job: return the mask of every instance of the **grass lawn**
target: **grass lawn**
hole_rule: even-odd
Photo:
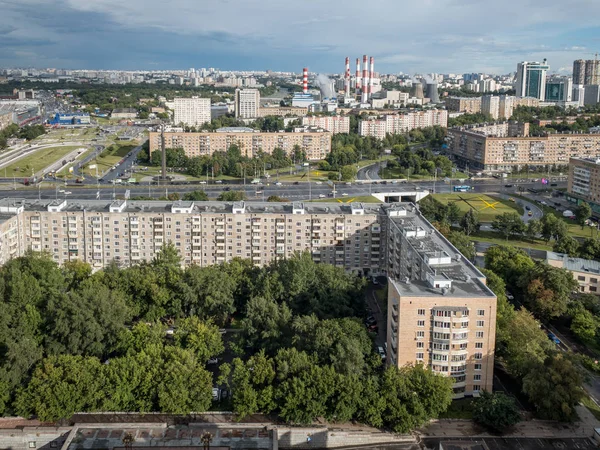
[[[508,212],[516,212],[521,215],[524,212],[522,207],[512,202],[489,196],[484,194],[468,193],[458,193],[454,194],[434,194],[433,198],[445,205],[451,203],[455,203],[463,213],[468,212],[471,208],[475,210],[479,213],[479,220],[482,222],[490,222],[494,220],[496,216]]]
[[[62,146],[58,147],[52,147],[39,150],[21,159],[6,167],[6,172],[8,176],[14,175],[21,176],[31,176],[31,171],[37,172],[45,168],[64,157],[73,151],[79,148],[83,148],[83,146]]]
[[[600,407],[592,400],[586,395],[584,395],[581,402],[595,417],[596,419],[600,420]]]
[[[472,404],[473,400],[472,398],[462,398],[464,399],[453,400],[447,410],[438,417],[441,419],[473,419],[473,408]]]
[[[136,146],[129,144],[124,145],[107,147],[97,158],[95,161],[90,161],[90,164],[97,164],[99,174],[106,171],[112,167],[127,155]],[[97,169],[87,169],[83,171],[89,175],[95,175]]]
[[[480,231],[468,237],[472,241],[487,242],[499,245],[508,245],[521,248],[528,248],[540,250],[552,250],[552,241],[547,246],[544,241],[536,240],[533,242],[526,240],[515,239],[509,238],[507,242],[504,236],[499,233],[492,231]]]
[[[354,197],[348,196],[349,197],[331,198],[327,198],[321,199],[311,200],[312,202],[331,203],[335,203],[335,202],[348,204],[356,202],[369,203],[382,203],[380,200],[372,196],[358,196]]]

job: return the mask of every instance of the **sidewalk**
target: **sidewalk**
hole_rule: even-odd
[[[506,437],[549,438],[588,438],[593,436],[594,428],[600,427],[600,423],[584,406],[577,406],[576,409],[580,419],[579,421],[572,424],[551,421],[537,420],[524,421],[516,425],[511,432],[504,435]],[[428,425],[416,431],[421,437],[495,437],[495,435],[489,433],[482,427],[469,420],[447,419],[433,421]]]

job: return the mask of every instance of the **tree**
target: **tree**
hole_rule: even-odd
[[[524,298],[525,302],[535,314],[543,320],[547,320],[561,316],[567,311],[567,306],[570,300],[571,292],[577,288],[577,283],[573,278],[571,273],[567,270],[550,266],[544,263],[536,262],[532,268],[522,275],[518,282],[518,286],[523,290]]]
[[[592,210],[589,204],[585,202],[583,202],[576,208],[575,213],[576,220],[583,230],[587,220],[592,216]]]
[[[579,257],[586,259],[600,259],[600,240],[596,238],[588,238],[580,245],[579,252]]]
[[[523,379],[523,390],[535,406],[540,416],[550,420],[568,421],[573,420],[576,416],[575,406],[579,403],[584,394],[581,386],[582,380],[580,372],[567,355],[563,353],[554,352],[547,357],[544,362],[535,364],[530,371]]]
[[[570,328],[573,333],[580,339],[585,342],[592,342],[595,338],[598,327],[598,323],[592,313],[581,306],[572,314],[572,320]]]
[[[525,233],[528,239],[532,242],[542,233],[542,225],[539,220],[536,219],[532,219],[527,222]]]
[[[508,241],[509,236],[521,235],[525,230],[525,225],[518,213],[510,212],[505,212],[505,213],[498,215],[492,223],[491,225],[493,229],[495,229],[504,235]]]
[[[472,241],[469,240],[468,236],[463,233],[456,231],[451,231],[448,235],[448,240],[468,259],[472,261],[474,260],[476,254],[475,247]]]
[[[514,399],[501,392],[491,393],[483,390],[478,398],[473,400],[473,419],[478,423],[496,432],[503,432],[517,423],[521,420],[521,416]]]
[[[522,250],[514,247],[506,246],[495,246],[488,249],[485,255],[485,267],[497,274],[505,281],[508,286],[515,286],[522,274],[526,272],[534,266],[533,260]]]
[[[480,224],[478,214],[475,210],[471,208],[463,217],[460,222],[461,227],[463,232],[468,236],[478,231],[480,227]]]
[[[221,335],[217,326],[213,325],[209,322],[207,323],[201,322],[198,317],[194,316],[193,317],[185,318],[178,321],[176,330],[174,336],[177,346],[190,350],[193,352],[199,361],[205,363],[210,358],[220,354],[225,350]]]
[[[541,235],[547,243],[552,239],[558,240],[561,237],[567,234],[568,230],[567,224],[563,220],[558,218],[553,214],[546,214],[540,220],[542,227]]]
[[[284,198],[276,195],[272,195],[267,198],[267,202],[289,202],[289,199]]]
[[[233,202],[245,200],[246,198],[245,192],[243,191],[231,190],[233,191],[227,191],[223,192],[218,196],[218,200],[221,201],[226,201]]]
[[[462,214],[459,207],[458,206],[455,202],[450,202],[452,203],[448,203],[446,212],[447,216],[447,219],[448,223],[452,224],[457,223],[460,219]]]
[[[346,165],[341,167],[340,172],[341,176],[341,180],[344,181],[354,180],[357,174],[357,169],[355,165]]]
[[[186,201],[208,201],[209,199],[207,194],[202,190],[194,190],[194,191],[186,193],[183,196],[183,200]]]
[[[568,235],[564,235],[554,243],[553,248],[553,252],[564,253],[570,256],[579,256],[579,248],[580,246],[578,241],[572,237]]]

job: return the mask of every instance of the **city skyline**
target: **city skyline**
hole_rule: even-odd
[[[0,49],[0,66],[47,67],[128,70],[184,69],[190,67],[218,67],[224,70],[266,70],[299,72],[304,65],[314,72],[343,73],[344,57],[367,53],[375,57],[380,71],[385,73],[406,72],[479,72],[502,73],[513,72],[518,61],[547,59],[552,72],[570,73],[574,59],[591,59],[600,46],[600,28],[593,21],[600,12],[600,4],[589,0],[578,0],[568,4],[551,0],[542,6],[510,0],[498,11],[477,4],[467,5],[450,0],[404,4],[385,0],[375,8],[365,9],[364,4],[354,0],[345,3],[343,9],[338,5],[312,1],[287,5],[271,0],[261,3],[260,10],[249,3],[234,0],[203,6],[184,0],[177,0],[165,8],[161,2],[134,0],[121,4],[113,0],[101,0],[88,4],[70,1],[50,5],[39,0],[3,0],[0,33],[3,45]]]

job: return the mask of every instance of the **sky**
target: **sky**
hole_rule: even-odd
[[[593,59],[593,53],[600,50],[600,0],[369,0],[211,0],[0,0],[0,67],[50,67],[76,69],[160,70],[214,67],[223,70],[266,70],[299,72],[306,66],[313,72],[340,73],[344,71],[344,57],[350,56],[352,74],[355,70],[355,59],[365,54],[375,57],[376,71],[384,73],[452,73],[481,72],[501,74],[515,71],[517,62],[547,59],[553,72],[571,73],[573,59]]]

